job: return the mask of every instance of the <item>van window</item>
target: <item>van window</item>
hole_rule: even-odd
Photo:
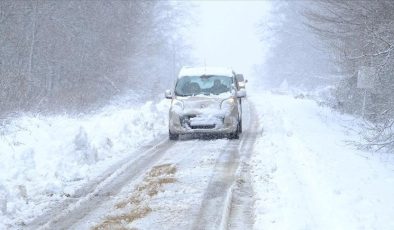
[[[178,96],[183,96],[206,95],[212,95],[210,94],[217,95],[232,91],[231,90],[233,82],[233,78],[228,76],[208,75],[204,75],[202,76],[184,76],[178,79],[175,89],[175,94]]]

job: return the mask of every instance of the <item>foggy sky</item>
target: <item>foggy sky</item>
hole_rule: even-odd
[[[199,1],[194,3],[201,8],[197,17],[198,25],[192,33],[192,37],[194,49],[194,54],[199,61],[199,65],[218,66],[225,66],[233,68],[237,72],[248,74],[252,72],[253,65],[262,63],[264,52],[264,45],[259,39],[257,26],[261,21],[268,9],[269,2],[265,1]]]

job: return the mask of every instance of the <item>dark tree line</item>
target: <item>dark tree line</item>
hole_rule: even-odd
[[[71,111],[82,111],[104,103],[116,95],[131,91],[146,98],[152,97],[163,90],[173,78],[174,68],[178,68],[179,60],[186,58],[186,50],[182,41],[176,30],[185,24],[184,8],[166,1],[134,1],[112,0],[78,1],[23,0],[13,1],[4,0],[0,2],[0,113],[25,111],[46,112]]]
[[[379,148],[394,148],[394,58],[392,54],[394,42],[394,1],[386,0],[351,1],[338,0],[312,1],[305,14],[306,23],[334,54],[335,62],[344,78],[336,88],[335,95],[338,103],[337,108],[345,112],[355,114],[361,114],[362,107],[365,90],[357,88],[357,77],[360,70],[365,67],[376,70],[371,75],[374,80],[374,87],[366,92],[365,118],[368,122],[365,132],[368,146]]]

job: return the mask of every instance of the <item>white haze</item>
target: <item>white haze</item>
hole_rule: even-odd
[[[199,7],[196,19],[198,24],[195,29],[191,31],[192,35],[194,54],[200,65],[215,66],[225,66],[233,68],[235,71],[247,74],[251,73],[254,65],[261,64],[264,54],[264,47],[257,34],[258,30],[257,27],[268,10],[269,2],[265,1],[198,1],[194,3]]]

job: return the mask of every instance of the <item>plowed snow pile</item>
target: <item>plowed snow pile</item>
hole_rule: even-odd
[[[359,151],[347,141],[356,141],[359,137],[357,133],[349,130],[357,130],[357,119],[336,113],[328,108],[320,107],[313,101],[305,99],[297,99],[288,95],[276,95],[269,93],[260,94],[250,97],[259,112],[262,135],[257,142],[252,163],[253,183],[256,201],[255,206],[255,229],[394,229],[394,158],[392,154],[388,154]]]
[[[38,214],[51,203],[57,202],[67,197],[77,196],[74,192],[79,187],[104,171],[112,164],[127,156],[140,145],[149,142],[158,136],[166,133],[166,129],[168,109],[168,101],[163,101],[157,104],[149,102],[140,107],[124,109],[109,108],[95,115],[73,118],[65,116],[49,117],[34,117],[26,116],[15,119],[2,126],[0,136],[0,229],[7,228],[15,223],[22,224]]]

